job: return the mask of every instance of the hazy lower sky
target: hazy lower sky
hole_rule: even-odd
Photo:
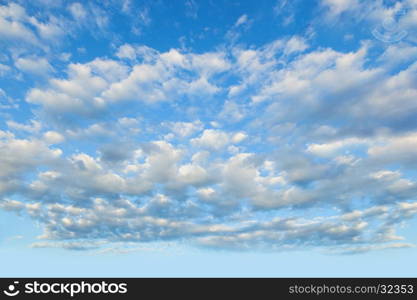
[[[94,0],[81,2],[60,0],[0,1],[0,276],[416,276],[417,151],[417,0],[377,0],[257,1],[196,0],[174,1]]]

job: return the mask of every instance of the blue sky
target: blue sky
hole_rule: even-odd
[[[136,1],[130,0],[82,1],[37,0],[33,1],[0,1],[0,254],[0,276],[415,276],[417,193],[417,0],[361,1],[357,0],[275,1]]]

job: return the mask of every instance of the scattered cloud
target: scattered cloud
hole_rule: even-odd
[[[371,4],[354,0],[322,0],[310,10],[318,13],[306,29],[293,30],[299,2],[277,1],[271,7],[271,24],[280,24],[280,29],[263,28],[257,12],[243,9],[225,21],[218,10],[219,29],[206,25],[206,7],[195,1],[186,1],[180,8],[181,17],[196,28],[185,27],[193,33],[184,32],[184,24],[167,18],[160,24],[151,6],[141,7],[132,1],[74,2],[53,5],[49,2],[23,5],[10,2],[0,5],[0,47],[0,79],[3,84],[0,90],[0,209],[27,216],[39,224],[43,232],[32,248],[60,248],[101,253],[141,251],[143,243],[185,243],[198,247],[244,251],[285,251],[295,249],[318,249],[331,254],[355,254],[369,251],[413,247],[408,240],[409,234],[398,229],[416,215],[417,179],[414,172],[417,164],[416,103],[417,51],[410,34],[400,42],[383,44],[372,36],[371,30],[385,19],[395,16],[397,26],[412,33],[417,6],[414,0],[384,5],[381,0]],[[337,22],[354,22],[368,25],[368,31],[341,32]],[[191,46],[176,45],[181,36],[186,36]],[[177,36],[156,35],[165,31],[167,25]],[[212,38],[196,38],[195,31],[202,31]],[[123,26],[115,32],[114,23]]]

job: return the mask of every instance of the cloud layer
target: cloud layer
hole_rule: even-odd
[[[0,209],[27,215],[42,225],[43,233],[32,247],[61,247],[74,250],[88,250],[102,248],[115,243],[140,243],[164,241],[184,242],[192,246],[237,251],[284,251],[294,249],[323,249],[328,252],[351,254],[368,251],[414,246],[396,230],[417,214],[417,186],[415,170],[417,163],[417,62],[417,47],[410,41],[380,46],[376,40],[365,39],[349,49],[317,45],[311,33],[279,37],[257,46],[238,42],[243,31],[248,30],[254,21],[246,14],[236,19],[225,33],[226,41],[204,52],[178,46],[162,50],[144,44],[120,42],[106,55],[94,55],[87,59],[70,59],[83,49],[64,56],[55,54],[67,33],[69,41],[76,32],[101,29],[104,35],[110,27],[105,7],[72,2],[60,18],[31,16],[30,9],[13,2],[0,7],[0,37],[22,44],[19,52],[12,43],[0,68],[0,77],[18,77],[24,87],[20,102],[9,95],[17,92],[11,89],[0,89],[1,108],[5,116],[0,128]],[[318,26],[325,26],[348,13],[358,15],[364,11],[360,2],[325,0],[318,5],[324,20]],[[381,18],[401,9],[399,4],[388,9],[378,2],[364,21],[377,24]],[[417,13],[417,3],[408,0],[408,10],[400,21],[413,29],[410,15]],[[192,0],[186,10],[190,19],[198,18],[198,8]],[[65,24],[79,24],[72,31],[64,33]],[[150,22],[144,14],[142,26],[149,26]],[[395,55],[398,50],[402,53],[401,61]],[[129,6],[126,1],[124,8],[129,16]]]

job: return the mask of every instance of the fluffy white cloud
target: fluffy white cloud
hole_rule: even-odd
[[[0,6],[0,35],[5,39],[16,39],[33,44],[39,45],[39,42],[35,34],[23,23],[28,20],[25,9],[21,6],[15,3],[9,3],[9,5]]]
[[[308,145],[307,150],[307,152],[309,152],[315,155],[325,157],[332,157],[338,152],[342,150],[347,147],[351,147],[366,144],[370,141],[368,141],[363,139],[353,138],[346,138],[348,139],[339,140],[328,143],[322,144],[312,144]]]
[[[171,128],[172,132],[179,136],[183,138],[188,137],[199,131],[203,129],[203,125],[201,121],[196,121],[194,122],[175,122],[166,124],[167,127]]]
[[[220,89],[209,81],[211,76],[215,74],[226,70],[229,66],[221,53],[208,53],[199,55],[193,54],[182,54],[174,49],[164,53],[160,53],[141,47],[140,49],[145,60],[151,59],[154,63],[145,63],[135,65],[128,77],[111,85],[108,90],[103,93],[103,97],[113,101],[128,100],[140,100],[149,103],[170,100],[183,94],[188,95],[194,95],[203,93],[209,95],[217,93]],[[123,45],[119,50],[117,55],[120,57],[133,58],[137,56],[137,52],[131,45]],[[184,78],[180,75],[182,69],[190,71],[196,74],[194,79]]]
[[[60,149],[50,149],[47,144],[40,140],[17,139],[10,133],[0,131],[0,162],[1,166],[0,173],[1,182],[0,187],[0,194],[8,192],[12,190],[21,190],[23,177],[28,173],[34,172],[38,166],[47,165],[57,160],[61,156],[62,152]]]
[[[60,133],[53,131],[48,131],[43,134],[44,141],[48,144],[55,144],[62,143],[65,139]]]
[[[357,0],[322,0],[321,2],[323,6],[325,6],[329,11],[329,15],[332,17],[336,17],[343,13],[344,13],[350,10],[357,10],[360,4],[361,3]]]
[[[414,166],[417,162],[417,133],[412,133],[407,135],[401,136],[397,136],[385,139],[378,145],[374,145],[368,149],[368,153],[371,158],[387,163],[394,162],[401,163],[407,166]]]
[[[204,130],[201,136],[192,140],[192,143],[200,147],[209,148],[214,150],[218,150],[222,148],[227,145],[230,141],[230,136],[226,133],[219,130],[211,129],[208,129]]]
[[[0,36],[5,40],[19,43],[21,50],[28,46],[34,46],[45,51],[49,51],[50,46],[61,40],[61,38],[71,32],[66,20],[61,16],[50,15],[43,12],[32,15],[28,14],[25,8],[16,3],[10,2],[6,5],[0,5]]]
[[[125,58],[132,60],[134,60],[136,57],[136,52],[135,48],[131,45],[127,44],[123,44],[125,45],[120,46],[117,51],[116,56],[122,59]]]
[[[251,97],[255,103],[269,99],[284,99],[288,98],[295,101],[301,101],[305,105],[309,106],[314,109],[321,104],[317,101],[324,101],[324,99],[331,97],[337,98],[342,94],[348,94],[348,91],[357,87],[358,93],[363,85],[376,79],[381,71],[377,69],[371,70],[363,69],[367,50],[366,46],[356,52],[352,53],[339,53],[329,49],[321,51],[308,53],[292,63],[291,67],[284,71],[274,72],[270,74],[269,83],[262,87],[261,91],[258,95]]]
[[[78,64],[70,64],[68,71],[69,79],[50,79],[50,88],[45,90],[37,88],[30,90],[25,99],[30,103],[38,104],[42,105],[45,110],[53,112],[72,112],[87,113],[88,111],[100,109],[104,104],[103,100],[97,97],[101,91],[105,90],[109,83],[102,77],[98,76],[93,73],[93,67],[87,64],[86,65]]]
[[[27,58],[21,57],[22,58],[18,58],[15,62],[15,66],[20,70],[27,73],[44,76],[53,71],[53,68],[45,58],[31,57]]]
[[[368,94],[362,103],[360,103],[351,109],[356,115],[363,116],[365,115],[365,110],[368,117],[369,113],[378,118],[386,118],[395,119],[408,117],[417,111],[417,105],[415,100],[417,95],[417,88],[415,84],[415,78],[417,70],[417,63],[414,63],[407,68],[393,76],[386,77],[385,79],[379,81],[377,86]]]
[[[36,243],[33,247],[56,247],[49,240],[56,240],[56,246],[69,249],[86,250],[100,247],[112,242],[146,242],[170,240],[180,237],[206,247],[241,250],[251,250],[255,249],[272,250],[325,247],[331,252],[346,253],[368,251],[374,249],[408,247],[412,244],[397,242],[401,237],[395,235],[393,220],[415,215],[417,211],[415,203],[402,202],[389,207],[373,207],[367,210],[355,212],[356,216],[348,218],[346,214],[309,218],[303,217],[281,218],[277,217],[269,220],[259,221],[235,222],[226,225],[219,223],[201,223],[198,216],[190,217],[186,222],[175,215],[161,216],[161,212],[170,210],[173,204],[171,199],[159,193],[146,204],[139,204],[126,199],[108,201],[102,198],[95,198],[90,207],[80,207],[68,205],[40,203],[28,204],[12,200],[1,201],[0,206],[4,209],[23,212],[27,211],[32,217],[46,223],[45,231],[41,237],[44,241]],[[156,208],[159,212],[160,217],[152,216]],[[376,220],[376,226],[370,226],[369,220]],[[206,195],[212,194],[211,190],[203,190]]]
[[[212,76],[229,68],[229,64],[222,53],[183,54],[173,49],[164,53],[160,53],[152,49],[144,47],[134,48],[129,45],[123,45],[117,55],[121,58],[135,58],[140,55],[144,61],[130,67],[119,61],[98,58],[85,64],[70,64],[67,71],[68,79],[53,78],[49,80],[49,87],[44,89],[36,88],[29,91],[26,98],[28,102],[42,105],[45,110],[51,113],[81,113],[87,115],[101,110],[107,105],[120,101],[142,101],[146,103],[152,103],[171,100],[184,95],[192,97],[210,96],[219,92],[220,88],[210,81]],[[44,60],[31,60],[19,58],[16,64],[19,68],[28,72],[40,72],[44,73],[51,69]],[[193,76],[184,75],[183,71],[192,72]]]
[[[409,246],[395,230],[402,221],[415,215],[417,210],[413,201],[417,194],[417,184],[410,171],[416,165],[417,147],[415,132],[416,97],[414,48],[408,45],[399,52],[403,58],[392,59],[401,45],[389,45],[378,58],[369,63],[375,51],[372,42],[366,42],[356,49],[345,51],[316,47],[312,37],[295,36],[279,39],[260,47],[235,44],[240,31],[250,27],[251,19],[244,14],[235,23],[230,44],[212,51],[196,53],[184,47],[163,52],[143,45],[121,44],[112,58],[98,57],[86,62],[79,51],[79,63],[69,63],[64,73],[52,73],[57,66],[39,54],[16,53],[13,57],[17,68],[23,71],[51,76],[45,84],[35,86],[28,91],[25,98],[37,121],[14,121],[5,113],[5,123],[11,132],[0,131],[0,208],[28,215],[43,224],[45,242],[34,243],[33,247],[59,247],[82,250],[94,249],[116,242],[188,241],[203,246],[232,249],[269,249],[276,250],[311,247],[333,249],[339,254]],[[0,7],[0,22],[16,31],[13,38],[27,41],[54,38],[63,24],[52,18],[34,19],[18,6],[10,5]],[[94,5],[74,2],[68,6],[68,13],[83,26],[105,29],[109,19]],[[334,18],[348,11],[357,10],[358,1],[322,1]],[[3,99],[9,97],[0,89]]]
[[[198,147],[206,148],[214,150],[219,150],[232,143],[237,144],[243,141],[247,138],[247,134],[243,132],[230,133],[215,129],[206,129],[200,136],[191,140],[192,144]]]

